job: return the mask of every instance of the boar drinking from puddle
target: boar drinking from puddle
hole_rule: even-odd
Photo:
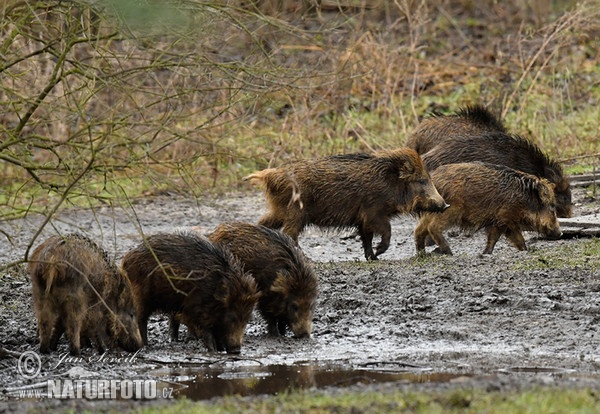
[[[135,248],[126,253],[122,260],[122,265],[133,285],[139,324],[143,340],[147,345],[147,326],[150,315],[157,310],[170,314],[171,339],[177,340],[180,323],[184,323],[193,334],[202,339],[209,351],[227,351],[227,353],[240,353],[244,332],[258,298],[256,282],[249,274],[244,273],[242,265],[228,250],[213,243],[195,231],[180,231],[175,233],[151,235]]]
[[[295,338],[310,337],[318,282],[315,272],[301,250],[291,238],[278,230],[270,229],[264,226],[238,222],[221,223],[207,238],[227,248],[242,261],[245,270],[250,272],[257,282],[261,294],[257,308],[267,323],[269,335],[284,335],[289,326]]]

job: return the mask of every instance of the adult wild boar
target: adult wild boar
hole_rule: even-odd
[[[391,236],[390,218],[403,213],[417,213],[423,211],[443,211],[447,206],[433,185],[417,153],[408,147],[369,154],[360,153],[331,156],[314,160],[301,160],[282,167],[265,169],[250,175],[244,179],[259,183],[264,187],[269,210],[257,223],[273,229],[281,229],[295,241],[306,226],[311,224],[327,228],[356,228],[361,239],[366,260],[374,260],[388,249]],[[381,241],[373,252],[372,243],[374,234],[381,234]]]
[[[463,109],[453,115],[443,116],[433,116],[424,120],[407,141],[407,145],[419,152],[428,171],[433,171],[441,165],[456,163],[477,161],[502,165],[545,179],[554,184],[558,217],[570,217],[572,213],[572,197],[569,179],[563,174],[561,165],[549,157],[533,142],[523,137],[508,133],[500,120],[483,107],[476,106]]]
[[[561,233],[556,214],[553,184],[547,180],[503,166],[476,162],[442,165],[431,173],[431,178],[441,195],[450,203],[450,207],[442,213],[422,213],[415,230],[415,240],[417,252],[424,252],[427,236],[430,236],[438,246],[441,253],[452,254],[450,247],[443,235],[443,231],[454,226],[464,230],[473,231],[485,228],[487,232],[487,242],[483,254],[491,254],[498,239],[504,234],[518,250],[527,250],[522,230],[536,231],[552,238],[559,238]]]

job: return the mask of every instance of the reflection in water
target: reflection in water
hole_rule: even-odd
[[[174,383],[182,385],[175,393],[175,397],[185,397],[191,400],[199,400],[228,395],[239,395],[244,396],[266,394],[275,394],[295,389],[318,388],[329,386],[348,386],[360,383],[364,384],[397,381],[417,383],[436,382],[446,382],[463,375],[447,373],[437,373],[418,371],[403,372],[381,371],[362,369],[354,369],[347,367],[304,365],[272,365],[268,366],[256,366],[233,369],[198,367],[187,367],[173,369],[158,375],[168,381],[164,386],[172,387]]]

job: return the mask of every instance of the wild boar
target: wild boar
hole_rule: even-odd
[[[301,160],[279,168],[271,168],[254,173],[244,178],[264,187],[269,210],[257,223],[275,229],[281,229],[297,243],[299,235],[306,226],[312,224],[322,227],[339,229],[356,228],[362,242],[364,253],[367,260],[375,260],[389,248],[391,234],[390,219],[400,214],[413,214],[422,211],[442,211],[448,207],[433,185],[416,151],[406,148],[368,154],[359,153],[332,156],[314,160]],[[381,234],[381,241],[374,252],[372,244],[374,234]]]
[[[126,276],[112,262],[105,251],[90,239],[80,234],[70,234],[63,237],[53,236],[47,239],[35,249],[29,260],[29,271],[32,283],[34,309],[37,317],[41,352],[46,353],[57,350],[59,338],[65,333],[70,345],[70,354],[79,356],[81,349],[81,339],[86,343],[93,342],[99,353],[103,353],[107,347],[117,345],[130,352],[134,352],[143,346],[135,315],[131,286]]]
[[[561,233],[556,214],[553,185],[547,180],[503,166],[474,162],[442,165],[431,173],[432,180],[442,196],[450,203],[450,207],[442,213],[422,213],[415,230],[415,240],[417,252],[422,252],[425,248],[426,239],[429,235],[438,246],[441,253],[453,254],[442,232],[454,225],[464,230],[474,231],[485,228],[487,232],[487,242],[483,254],[491,254],[498,239],[504,234],[518,250],[527,250],[522,230],[536,231],[552,238],[560,237]]]
[[[308,260],[293,240],[282,232],[259,225],[239,222],[221,223],[207,238],[227,248],[242,261],[245,270],[250,272],[257,282],[261,296],[258,303],[258,309],[267,323],[269,335],[284,335],[288,326],[296,338],[310,337],[318,284],[317,277]]]
[[[460,110],[457,114],[446,116],[433,116],[423,121],[408,140],[406,144],[419,152],[428,171],[433,171],[441,165],[477,161],[502,165],[546,179],[554,184],[558,217],[570,217],[572,213],[572,198],[570,182],[563,172],[561,165],[549,157],[533,142],[521,136],[508,133],[501,121],[483,107],[477,106]]]
[[[201,338],[209,351],[227,351],[227,353],[240,353],[245,329],[259,296],[255,280],[243,270],[242,263],[228,250],[215,244],[195,231],[181,231],[174,233],[152,234],[136,247],[125,254],[121,265],[132,282],[138,317],[138,322],[144,343],[147,344],[147,326],[150,315],[157,310],[168,313],[171,318],[171,338],[176,341],[180,322],[184,323],[194,335]]]

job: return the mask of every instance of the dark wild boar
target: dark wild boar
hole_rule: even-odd
[[[415,230],[415,240],[417,253],[424,251],[427,235],[439,246],[440,253],[453,254],[442,232],[453,226],[470,231],[474,231],[485,228],[487,232],[487,243],[483,254],[491,254],[498,239],[503,233],[518,250],[527,250],[522,231],[536,231],[551,238],[559,238],[561,234],[555,208],[554,185],[547,180],[503,166],[480,163],[459,163],[440,166],[431,173],[432,181],[444,199],[450,203],[450,207],[442,213],[433,214],[427,213],[422,214]]]
[[[126,276],[112,262],[105,251],[88,238],[78,234],[71,234],[63,237],[52,236],[35,249],[29,261],[29,268],[32,284],[34,309],[37,317],[41,352],[46,353],[57,350],[59,338],[65,333],[70,345],[70,354],[80,355],[82,340],[86,343],[93,342],[99,353],[103,353],[107,347],[118,346],[130,352],[134,352],[142,347],[142,341],[134,312],[134,306],[131,286]]]
[[[123,257],[122,265],[133,285],[138,317],[138,322],[144,343],[147,344],[147,329],[148,319],[154,311],[163,311],[170,315],[171,327],[171,339],[177,340],[179,324],[184,323],[193,334],[202,339],[209,351],[227,351],[227,353],[240,353],[244,332],[258,298],[256,282],[249,274],[244,273],[242,265],[228,250],[215,244],[194,231],[180,231],[172,234],[158,234],[150,236]]]
[[[433,171],[441,165],[463,162],[471,162],[476,161],[504,165],[514,169],[546,179],[554,184],[558,217],[568,217],[572,216],[572,200],[570,184],[559,163],[551,159],[533,142],[520,136],[508,133],[500,121],[485,108],[477,106],[461,110],[457,114],[448,116],[435,116],[424,120],[406,143],[419,152],[428,171]]]
[[[222,223],[207,237],[212,241],[226,247],[243,262],[245,270],[250,272],[257,282],[261,294],[257,308],[267,323],[269,335],[284,335],[288,326],[295,337],[310,337],[318,283],[316,275],[302,251],[290,237],[279,231],[264,226],[238,222]]]
[[[301,160],[279,168],[272,168],[257,172],[245,178],[253,182],[258,182],[264,187],[269,210],[257,223],[273,229],[281,229],[296,242],[299,235],[306,226],[312,224],[323,227],[340,229],[357,228],[367,260],[374,260],[388,249],[391,236],[390,219],[402,213],[417,213],[421,211],[443,211],[447,206],[432,184],[420,158],[416,152],[406,147],[397,150],[376,152],[372,154],[352,154],[332,156],[314,160]],[[374,253],[372,244],[374,234],[381,234],[381,240]]]
[[[467,137],[480,135],[489,132],[493,132],[508,133],[502,122],[483,106],[470,106],[460,109],[457,113],[445,116],[436,113],[429,116],[422,121],[409,137],[406,142],[406,146],[415,150],[418,154],[423,155],[438,145],[443,145],[446,139],[454,139],[457,137]]]

